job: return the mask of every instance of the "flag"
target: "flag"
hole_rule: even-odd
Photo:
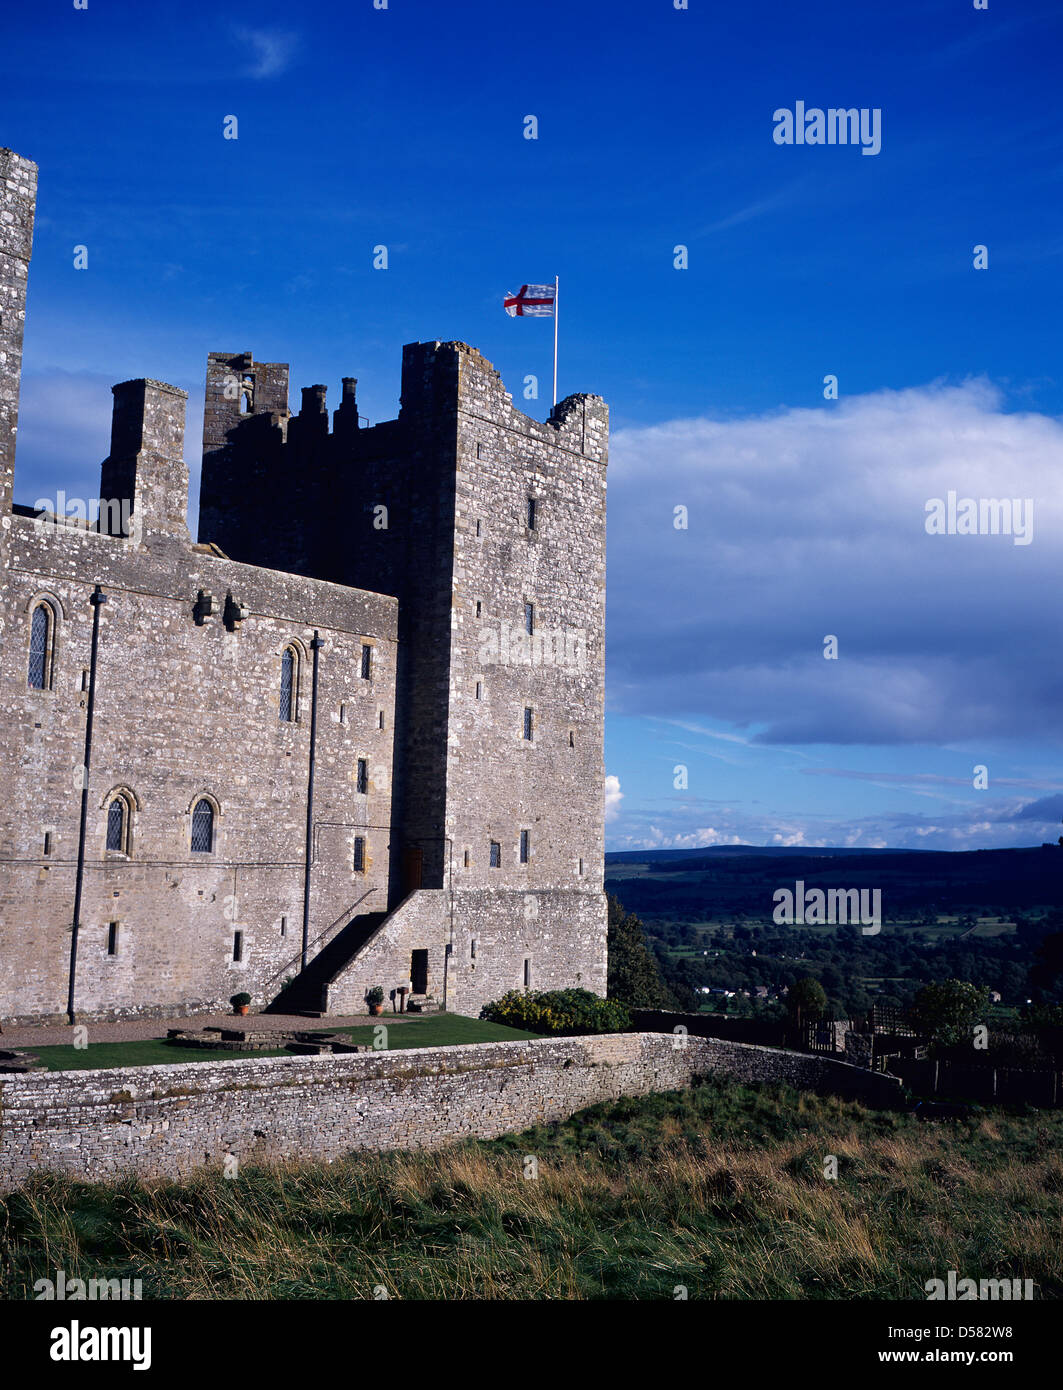
[[[510,316],[522,316],[553,317],[555,310],[555,285],[534,285],[524,284],[516,295],[507,295],[504,300],[505,313]]]

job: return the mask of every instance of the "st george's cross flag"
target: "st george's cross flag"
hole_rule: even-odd
[[[544,285],[524,284],[516,295],[507,295],[504,299],[505,312],[511,317],[518,316],[553,317],[555,308],[555,285]]]

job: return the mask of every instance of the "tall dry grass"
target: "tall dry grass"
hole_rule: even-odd
[[[359,1156],[331,1164],[298,1163],[245,1171],[234,1181],[206,1169],[182,1183],[125,1181],[96,1186],[43,1175],[0,1203],[0,1287],[6,1298],[32,1297],[33,1280],[44,1276],[142,1278],[145,1297],[188,1299],[362,1299],[382,1296],[421,1299],[672,1299],[681,1286],[692,1299],[921,1299],[926,1281],[956,1270],[963,1277],[1032,1278],[1042,1299],[1063,1294],[1063,1115],[989,1112],[970,1121],[935,1124],[778,1088],[748,1089],[721,1082],[588,1110],[561,1124],[492,1142],[474,1142],[440,1151]],[[838,1179],[823,1176],[829,1155],[837,1157]],[[525,1178],[525,1158],[535,1158],[539,1176]]]

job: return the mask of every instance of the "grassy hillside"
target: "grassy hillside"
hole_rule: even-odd
[[[696,1089],[595,1107],[559,1124],[492,1142],[473,1142],[439,1152],[361,1156],[329,1165],[302,1164],[245,1172],[235,1181],[208,1172],[182,1183],[91,1185],[45,1176],[0,1203],[0,1294],[24,1299],[34,1280],[62,1268],[69,1277],[141,1277],[146,1298],[371,1299],[375,1285],[405,1299],[672,1299],[676,1285],[687,1285],[690,1298],[875,1299],[922,1298],[925,1281],[956,1269],[962,1276],[1033,1278],[1038,1299],[1063,1297],[1063,1159],[1063,1113],[985,1114],[969,1121],[932,1124],[779,1088],[751,1089],[714,1081]],[[838,1181],[822,1176],[828,1153],[839,1158]],[[538,1161],[538,1178],[523,1176],[526,1155]]]

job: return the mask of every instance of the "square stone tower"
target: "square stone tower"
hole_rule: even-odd
[[[329,435],[323,387],[306,388],[300,414],[288,421],[274,400],[229,402],[206,427],[203,496],[269,497],[252,527],[215,503],[201,511],[200,540],[217,542],[233,559],[282,566],[400,600],[389,892],[395,960],[375,958],[373,968],[392,972],[410,943],[433,942],[427,958],[431,987],[464,1013],[511,988],[583,986],[604,994],[606,982],[606,908],[603,886],[605,508],[608,408],[598,396],[570,395],[541,424],[517,409],[492,365],[467,344],[437,341],[405,347],[398,420],[359,430],[351,377]],[[254,387],[260,370],[250,355],[211,354],[207,394],[224,369]],[[361,984],[356,960],[350,963],[352,1000]]]

